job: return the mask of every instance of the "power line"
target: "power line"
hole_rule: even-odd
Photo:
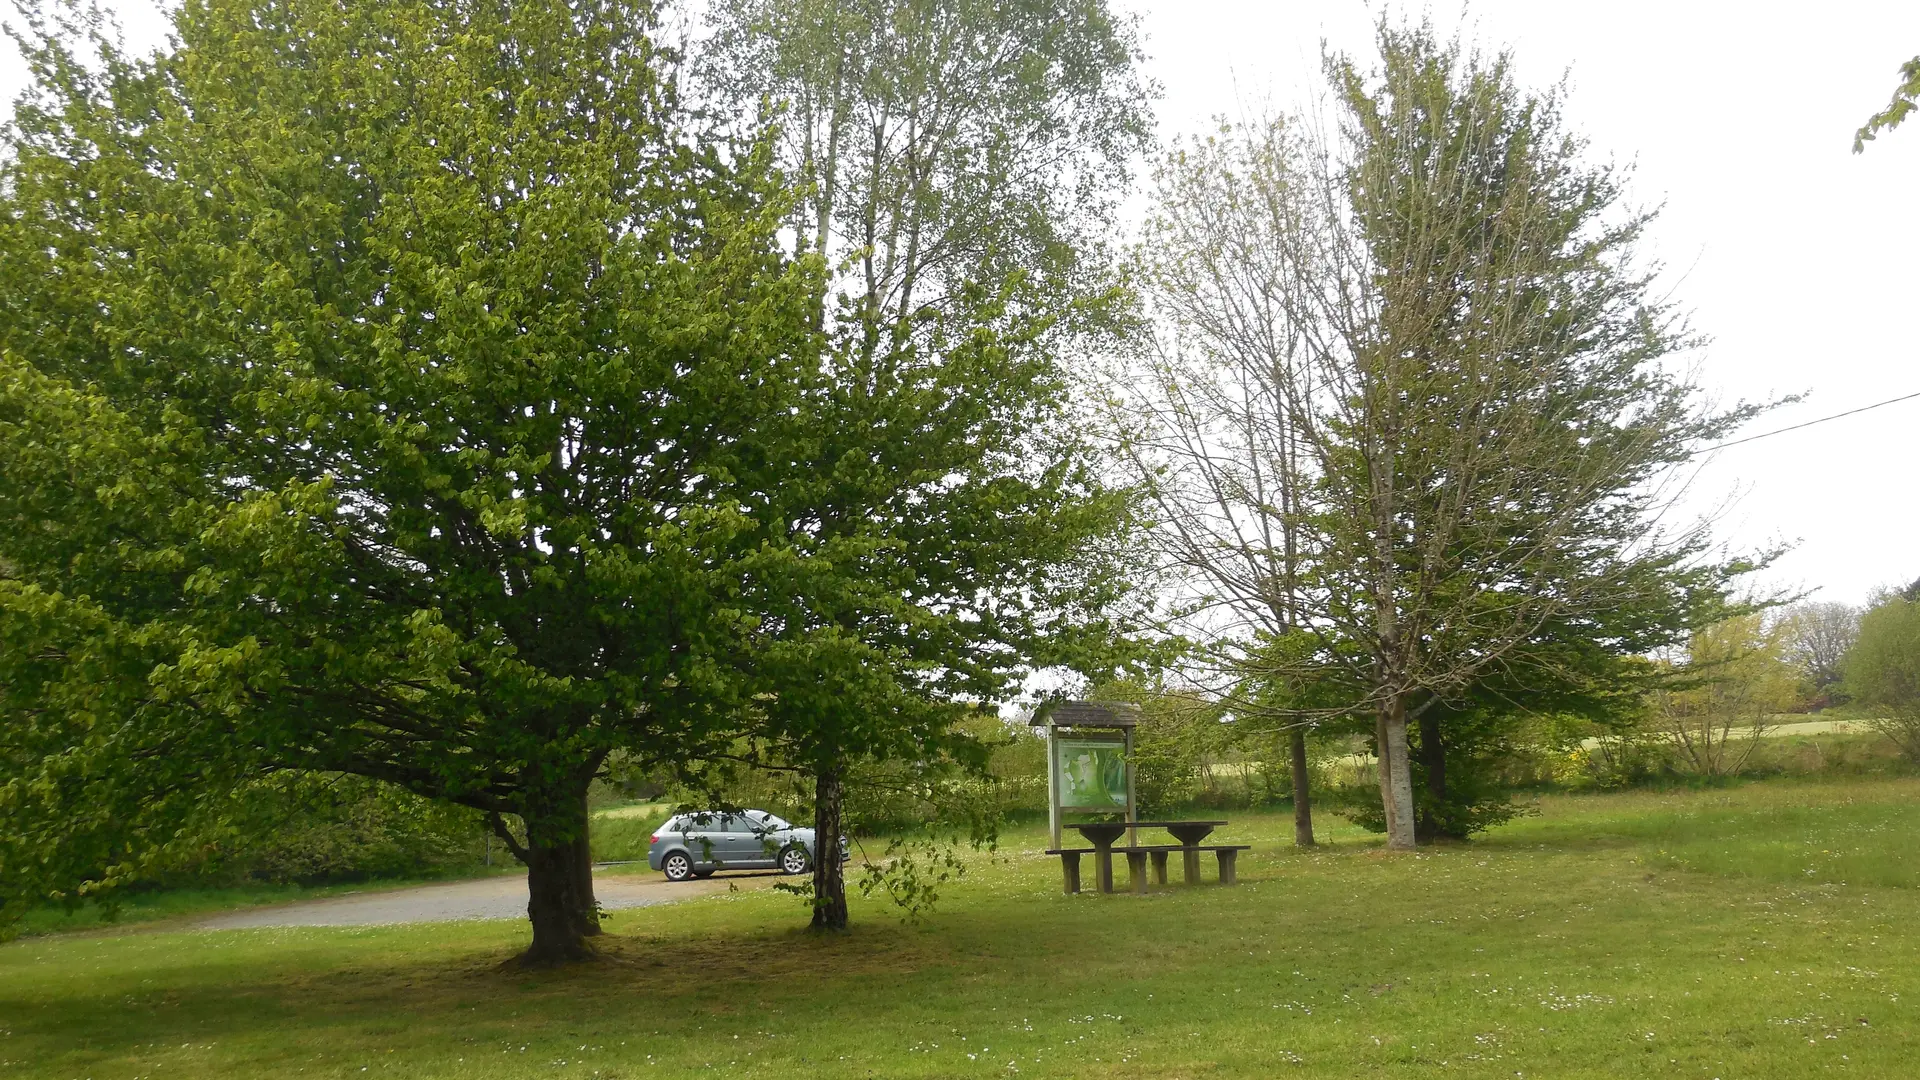
[[[1691,457],[1797,430],[1879,408],[1888,405],[1920,397],[1920,392],[1915,392],[1853,409],[1767,432],[1725,442],[1697,451]]]

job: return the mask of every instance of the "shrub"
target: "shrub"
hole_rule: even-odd
[[[1900,596],[1885,597],[1862,617],[1858,637],[1846,660],[1846,685],[1850,693],[1871,711],[1868,723],[1892,740],[1910,760],[1920,764],[1920,603]]]
[[[446,873],[480,864],[485,833],[478,812],[428,800],[383,782],[341,774],[280,774],[243,787],[215,824],[207,827],[193,855],[162,876],[169,883],[230,883],[250,880],[306,883]]]

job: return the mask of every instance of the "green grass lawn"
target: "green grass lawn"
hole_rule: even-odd
[[[1242,858],[1240,888],[1174,888],[1147,896],[1063,896],[1037,831],[1019,832],[998,861],[981,858],[923,923],[903,926],[876,903],[855,901],[856,930],[831,940],[806,935],[795,898],[752,890],[615,916],[605,964],[536,975],[500,969],[527,934],[519,923],[444,924],[405,928],[196,932],[124,931],[31,938],[0,947],[0,1077],[678,1077],[711,1076],[1600,1077],[1753,1078],[1920,1075],[1920,781],[1778,782],[1707,791],[1559,797],[1477,844],[1390,857],[1345,827],[1328,850],[1299,855],[1281,844],[1291,824],[1279,816],[1242,816],[1227,832],[1258,847]]]

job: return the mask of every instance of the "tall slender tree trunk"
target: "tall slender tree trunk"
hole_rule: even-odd
[[[816,788],[814,822],[816,848],[813,869],[813,910],[811,927],[816,930],[845,930],[848,924],[848,909],[845,890],[844,868],[840,858],[839,839],[843,832],[842,810],[844,785],[841,773],[835,767],[822,767],[816,770],[815,779]]]
[[[1387,829],[1388,847],[1393,850],[1412,850],[1415,846],[1414,816],[1407,733],[1407,717],[1403,699],[1396,695],[1382,705],[1377,717],[1378,769]]]
[[[1376,710],[1375,746],[1376,752],[1376,775],[1387,832],[1391,844],[1394,814],[1391,779],[1391,762],[1386,731],[1386,707]]]
[[[529,966],[545,966],[593,959],[597,954],[588,940],[602,933],[593,888],[586,792],[584,788],[559,795],[526,817],[527,843],[514,853],[528,866],[529,914],[534,939],[519,961]]]
[[[1413,806],[1408,747],[1405,698],[1400,676],[1403,669],[1395,660],[1401,649],[1401,630],[1399,626],[1397,569],[1393,541],[1398,525],[1396,514],[1395,459],[1391,448],[1397,431],[1390,412],[1370,418],[1368,465],[1372,540],[1371,595],[1374,611],[1374,675],[1377,687],[1386,693],[1378,708],[1376,727],[1379,777],[1389,850],[1411,850],[1415,845]],[[1394,400],[1390,384],[1375,391],[1389,408]]]
[[[1289,732],[1290,767],[1294,810],[1295,846],[1310,847],[1316,844],[1312,824],[1310,785],[1305,730],[1296,726]]]

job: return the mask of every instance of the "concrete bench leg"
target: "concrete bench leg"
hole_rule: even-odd
[[[1148,891],[1147,867],[1147,852],[1139,851],[1128,851],[1127,856],[1129,871],[1129,878],[1131,890],[1136,893],[1144,893]]]
[[[1216,852],[1218,861],[1219,877],[1221,883],[1227,885],[1237,884],[1236,863],[1238,850],[1224,849]]]
[[[1191,885],[1200,883],[1200,850],[1190,847],[1183,850],[1183,871],[1185,883]]]
[[[1163,886],[1168,885],[1168,852],[1155,850],[1150,853],[1152,862],[1154,883]]]
[[[1066,852],[1061,855],[1065,893],[1076,894],[1080,892],[1081,886],[1080,863],[1080,852]]]
[[[1112,854],[1110,850],[1103,849],[1096,852],[1096,882],[1099,893],[1113,893],[1113,867]]]

